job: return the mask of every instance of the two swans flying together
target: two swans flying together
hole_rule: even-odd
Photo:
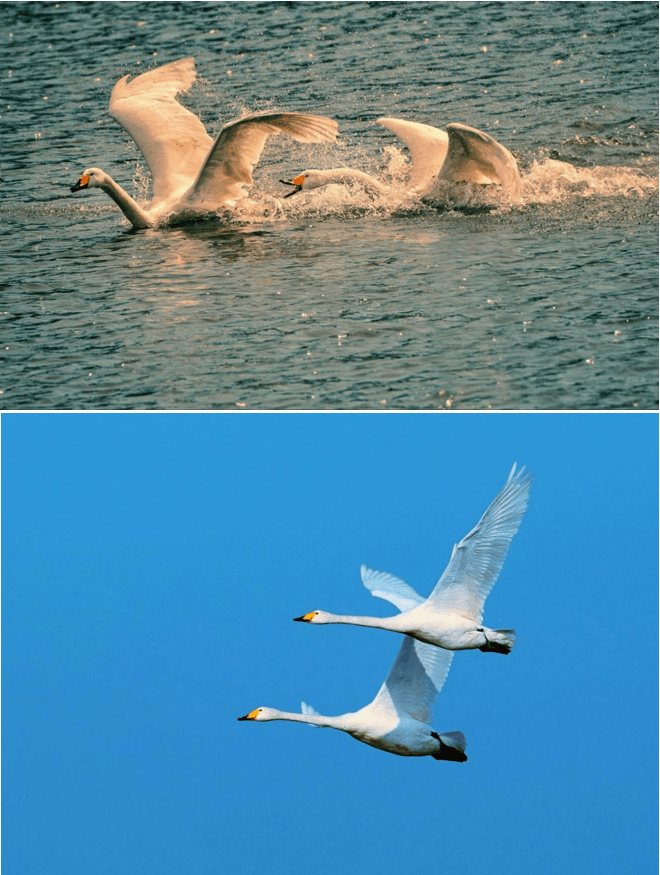
[[[433,703],[446,679],[455,650],[478,649],[484,652],[509,653],[515,642],[515,631],[506,629],[493,630],[481,624],[485,601],[499,575],[511,542],[519,528],[528,504],[532,477],[523,467],[517,471],[515,463],[506,483],[477,524],[453,549],[449,564],[428,598],[424,599],[403,581],[389,574],[361,567],[362,582],[372,595],[388,600],[401,612],[390,618],[337,615],[322,611],[312,611],[295,620],[314,624],[338,623],[365,626],[397,632],[405,636],[396,660],[375,699],[359,711],[335,717],[323,717],[303,702],[301,714],[260,707],[238,719],[255,721],[286,720],[342,730],[358,740],[388,752],[404,756],[431,756],[439,760],[465,761],[465,739],[461,731],[438,733],[431,726]]]
[[[181,222],[216,214],[219,209],[233,207],[252,183],[252,174],[269,135],[281,133],[303,143],[334,142],[339,125],[328,117],[291,112],[258,113],[227,123],[213,140],[200,120],[175,98],[190,89],[196,78],[194,58],[185,58],[147,71],[130,80],[128,75],[119,80],[112,90],[108,112],[136,142],[152,174],[152,200],[146,207],[138,203],[108,174],[96,167],[86,168],[70,191],[99,187],[109,195],[137,230],[164,223]],[[448,133],[426,125],[394,119],[378,120],[404,140],[412,154],[413,166],[408,188],[425,200],[442,199],[446,183],[471,182],[481,185],[499,184],[510,202],[520,201],[521,183],[514,157],[490,136],[461,124],[448,125]],[[373,177],[349,167],[323,171],[307,171],[286,184],[295,186],[291,194],[335,182],[357,182],[386,192],[385,186]]]

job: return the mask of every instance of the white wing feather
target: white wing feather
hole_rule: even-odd
[[[418,594],[405,582],[394,576],[385,572],[379,572],[362,565],[360,569],[363,583],[373,596],[387,600],[396,606],[400,612],[405,612],[424,602],[424,598]]]
[[[449,137],[445,131],[431,126],[415,122],[390,118],[379,118],[377,122],[390,130],[403,140],[411,154],[412,162],[411,176],[407,184],[409,188],[427,186],[440,171],[445,161],[448,149]]]
[[[130,81],[128,75],[119,80],[112,90],[109,107],[110,114],[129,134],[142,152],[153,178],[153,198],[156,202],[190,186],[198,174],[214,142],[199,119],[176,100],[176,95],[188,91],[196,78],[193,58],[186,58],[143,73]]]
[[[438,613],[453,612],[481,622],[485,601],[499,575],[512,539],[518,530],[528,505],[532,476],[523,466],[517,473],[515,463],[505,485],[483,515],[478,524],[454,547],[449,564],[426,602],[430,609]]]
[[[522,186],[515,159],[509,151],[488,134],[463,124],[453,123],[447,126],[449,145],[445,161],[438,175],[438,180],[472,182],[480,184],[499,183],[507,196],[512,200],[519,201],[522,196]]]
[[[268,135],[282,132],[300,142],[314,142],[331,141],[336,138],[338,126],[334,120],[318,116],[295,113],[268,113],[248,116],[225,125],[220,132],[194,184],[190,197],[191,202],[225,203],[243,195],[243,186],[252,184],[252,172],[259,159]]]
[[[432,708],[435,700],[446,679],[454,654],[454,652],[419,642],[406,635],[397,657],[386,679],[373,702],[375,707],[388,712],[394,711],[399,715],[406,714],[427,724],[432,723]]]

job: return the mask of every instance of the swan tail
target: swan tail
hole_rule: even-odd
[[[464,734],[460,731],[444,732],[441,736],[434,732],[430,734],[440,742],[440,749],[431,755],[437,760],[442,760],[458,762],[464,762],[468,759],[465,753],[466,741]]]
[[[307,715],[320,716],[319,712],[318,712],[306,703],[301,701],[301,712]],[[307,724],[315,728],[323,728],[317,725],[313,724]]]
[[[497,630],[485,629],[486,643],[478,649],[484,652],[493,652],[505,654],[510,653],[515,643],[516,635],[515,630]]]

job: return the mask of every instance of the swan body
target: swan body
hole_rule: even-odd
[[[328,117],[286,112],[254,114],[226,124],[214,140],[209,135],[200,120],[176,99],[177,95],[189,90],[196,78],[194,58],[185,58],[150,70],[129,81],[129,76],[123,76],[112,89],[109,108],[110,115],[123,126],[142,152],[153,178],[153,197],[148,207],[142,207],[108,174],[95,167],[86,169],[70,191],[75,192],[85,188],[101,188],[112,198],[135,228],[144,228],[175,219],[181,221],[208,215],[223,207],[232,207],[252,182],[252,173],[269,135],[283,133],[301,142],[333,141],[337,136],[337,123]]]
[[[453,652],[436,648],[406,636],[388,676],[373,701],[358,711],[337,716],[323,716],[303,702],[301,713],[286,712],[271,708],[260,707],[237,719],[256,721],[285,720],[344,731],[357,740],[384,751],[401,756],[430,756],[437,760],[466,761],[465,749],[466,741],[463,733],[456,731],[439,734],[431,726],[433,704],[446,679],[453,657]],[[402,603],[396,586],[385,580],[376,594],[398,605]]]
[[[401,614],[386,618],[334,614],[319,610],[307,613],[294,620],[313,624],[348,624],[382,629],[408,635],[421,642],[451,651],[472,649],[508,654],[515,644],[515,631],[508,629],[491,629],[482,625],[484,603],[500,572],[512,539],[517,532],[528,504],[532,477],[523,467],[518,472],[514,464],[506,483],[477,524],[453,549],[449,565],[426,601],[400,579],[386,573],[372,570],[363,565],[361,571],[363,583],[374,595],[390,599],[399,609]]]
[[[425,124],[392,118],[379,118],[378,122],[401,138],[409,149],[412,160],[412,168],[406,188],[425,202],[446,201],[450,185],[457,183],[472,183],[478,185],[500,185],[504,198],[512,203],[520,203],[522,199],[522,186],[515,158],[508,150],[488,134],[466,125],[455,123],[449,124],[446,131]],[[290,181],[281,181],[296,188],[286,196],[332,183],[360,182],[378,190],[387,190],[383,184],[370,175],[347,168],[337,168],[325,171],[311,170],[305,171]]]

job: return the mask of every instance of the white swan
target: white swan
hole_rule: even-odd
[[[425,124],[390,118],[381,118],[376,121],[397,134],[407,145],[412,157],[412,169],[406,187],[426,202],[445,201],[452,185],[458,182],[468,182],[480,185],[500,184],[503,198],[512,203],[520,203],[522,198],[522,187],[516,161],[512,154],[490,135],[466,125],[455,123],[447,125],[447,132]],[[281,179],[282,184],[295,186],[285,197],[289,197],[298,192],[334,183],[358,182],[380,191],[388,191],[383,183],[371,176],[351,168],[344,167],[328,170],[307,170],[289,181]]]
[[[391,575],[361,567],[363,584],[375,595],[399,592],[401,614],[387,618],[330,614],[325,611],[312,611],[294,620],[314,624],[349,624],[383,629],[406,634],[418,640],[449,650],[479,649],[484,652],[509,653],[515,642],[515,631],[506,629],[493,630],[482,625],[484,603],[500,572],[511,541],[518,529],[528,504],[532,477],[523,467],[516,473],[515,463],[507,481],[475,527],[454,547],[449,564],[430,596],[425,601],[410,586]]]
[[[447,676],[454,653],[416,641],[406,636],[387,678],[373,701],[358,711],[337,716],[323,716],[303,702],[301,714],[281,711],[273,708],[260,707],[237,719],[259,721],[282,720],[306,723],[313,726],[334,728],[345,732],[362,742],[391,753],[403,756],[431,756],[437,760],[466,761],[465,749],[466,741],[463,733],[456,731],[439,734],[431,728],[433,703]],[[389,587],[385,580],[375,595],[388,599],[402,610],[408,601],[397,586]]]
[[[329,118],[312,115],[284,112],[251,115],[225,125],[214,141],[196,116],[176,100],[176,95],[189,90],[195,80],[194,58],[189,57],[150,70],[129,81],[129,75],[120,79],[112,90],[109,107],[110,115],[124,127],[142,152],[153,178],[153,198],[148,207],[142,207],[106,173],[94,167],[85,170],[70,191],[75,192],[88,187],[100,187],[114,200],[135,228],[150,227],[164,220],[193,218],[231,206],[244,194],[244,187],[252,184],[252,173],[268,136],[282,132],[301,142],[333,141],[337,136],[337,123]]]

